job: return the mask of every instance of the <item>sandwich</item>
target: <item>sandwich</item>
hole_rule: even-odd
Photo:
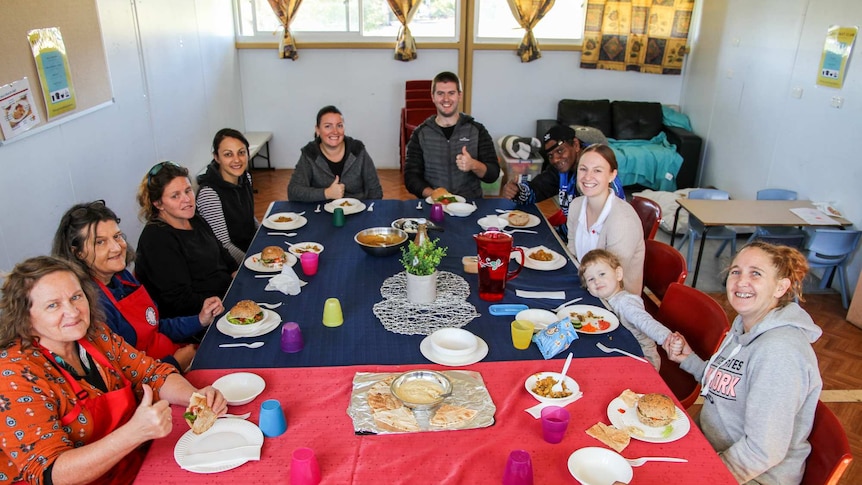
[[[446,205],[452,202],[457,202],[457,198],[452,194],[444,187],[439,187],[433,191],[430,197],[434,202],[438,202],[444,205]]]
[[[205,396],[195,392],[191,396],[188,408],[184,414],[184,418],[189,425],[194,434],[201,434],[205,432],[213,426],[217,419],[217,415],[207,404]]]
[[[510,225],[515,226],[524,226],[528,224],[530,220],[529,216],[530,215],[522,211],[515,210],[510,212],[508,216],[508,221]]]
[[[275,246],[268,246],[261,250],[259,262],[265,266],[273,268],[281,268],[286,261],[285,251],[281,247]]]
[[[636,407],[637,415],[640,422],[651,427],[662,427],[666,426],[676,419],[676,408],[672,400],[667,395],[656,393],[645,394],[638,399]]]
[[[254,302],[250,300],[241,300],[227,313],[226,318],[229,323],[236,325],[250,325],[261,321],[264,317],[263,310]]]

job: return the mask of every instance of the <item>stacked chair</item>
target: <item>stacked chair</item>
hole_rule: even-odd
[[[430,116],[436,114],[436,109],[431,99],[431,80],[408,80],[405,84],[405,101],[404,106],[401,111],[401,117],[399,139],[400,161],[400,166],[403,173],[406,157],[406,146],[414,130],[426,119]]]
[[[642,221],[645,239],[650,240],[654,239],[661,221],[662,213],[660,205],[656,202],[650,199],[638,196],[632,196],[631,204]]]
[[[669,286],[673,283],[684,283],[688,273],[685,259],[680,252],[668,244],[648,238],[645,242],[644,270],[643,275],[644,290],[642,294],[645,310],[656,318],[659,306],[666,293]]]
[[[862,235],[862,231],[851,229],[838,229],[818,228],[809,232],[809,239],[806,245],[808,263],[811,268],[824,268],[824,272],[819,285],[820,289],[825,289],[830,283],[833,275],[837,274],[843,306],[848,309],[846,264],[849,257],[856,249]]]

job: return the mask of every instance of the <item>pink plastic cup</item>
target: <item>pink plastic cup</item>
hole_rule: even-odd
[[[541,410],[541,420],[543,436],[546,442],[554,444],[561,442],[565,434],[569,421],[570,413],[562,407],[556,406],[548,406]]]
[[[533,472],[530,454],[524,450],[513,450],[510,454],[507,461],[502,481],[503,485],[533,485]]]
[[[319,254],[313,251],[308,251],[300,254],[300,260],[301,266],[303,271],[306,275],[311,276],[316,274],[318,270],[319,258]]]
[[[290,474],[290,485],[316,485],[320,483],[321,479],[320,469],[315,455],[313,450],[304,447],[294,450],[291,457]]]

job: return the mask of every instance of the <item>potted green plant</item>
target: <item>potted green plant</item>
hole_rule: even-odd
[[[438,239],[427,239],[419,245],[411,241],[408,246],[402,248],[402,255],[400,260],[405,269],[407,281],[406,286],[408,300],[415,303],[433,303],[436,299],[437,268],[446,253],[447,248],[437,246]]]

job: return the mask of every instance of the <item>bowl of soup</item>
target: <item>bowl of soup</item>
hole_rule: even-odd
[[[405,231],[391,227],[375,227],[362,230],[353,237],[355,241],[365,252],[374,256],[387,256],[398,253],[401,246],[407,243],[408,239],[408,235]]]

